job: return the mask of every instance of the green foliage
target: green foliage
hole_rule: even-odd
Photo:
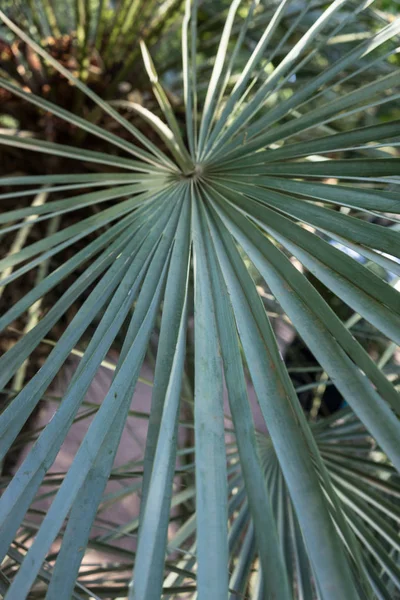
[[[21,441],[21,430],[71,353],[82,350],[80,362],[51,421],[33,436],[36,440],[0,499],[0,546],[3,563],[0,589],[6,600],[128,597],[135,600],[158,600],[161,596],[210,598],[297,599],[394,598],[400,594],[399,537],[400,400],[397,389],[398,367],[390,362],[400,339],[399,291],[399,122],[394,119],[400,74],[393,64],[400,22],[372,12],[371,2],[274,2],[274,6],[233,0],[222,13],[186,0],[181,32],[183,109],[179,112],[142,39],[141,54],[159,112],[133,106],[149,128],[146,133],[118,111],[122,102],[107,102],[85,83],[84,67],[94,26],[83,18],[76,28],[81,68],[76,74],[49,54],[44,44],[0,12],[4,25],[119,128],[98,125],[4,77],[3,89],[102,142],[72,146],[20,132],[2,132],[0,143],[12,151],[35,151],[59,160],[60,172],[43,175],[10,175],[3,178],[3,202],[32,195],[34,202],[5,211],[0,217],[3,235],[16,231],[13,251],[0,260],[1,287],[37,269],[35,284],[0,317],[0,327],[6,329],[27,313],[24,335],[0,358],[0,381],[11,400],[0,417],[0,455],[3,460]],[[144,459],[117,470],[113,464],[145,356],[152,357],[152,331],[158,334],[151,408]],[[303,409],[279,348],[266,299],[290,321],[321,367],[313,406],[308,415]],[[69,469],[57,483],[48,473],[73,423],[83,415],[95,415]],[[97,533],[104,507],[141,490],[140,516],[132,522]],[[85,398],[90,385],[119,335],[122,342],[110,387],[99,407],[92,407]],[[24,377],[25,362],[72,306],[77,308],[42,366],[29,378]],[[334,384],[349,406],[329,417],[316,419],[322,388]],[[120,560],[98,568],[91,580],[78,571],[88,547]],[[128,14],[156,3],[124,2],[108,30],[109,42],[127,28]],[[356,326],[366,326],[383,340],[376,361],[356,333]],[[35,307],[71,275],[70,284],[41,318],[35,318]],[[267,434],[255,429],[250,383],[255,392]],[[43,486],[49,484],[52,503],[46,514],[36,514],[34,502],[46,495]],[[25,245],[32,224],[49,224],[45,235]],[[180,426],[193,427],[194,443],[180,447]],[[96,24],[110,23],[107,4],[98,3]],[[108,480],[130,481],[119,493],[106,492]],[[333,308],[339,299],[353,317],[344,322]],[[44,2],[45,15],[31,14],[51,25],[53,4]],[[88,15],[95,5],[77,2],[77,15]],[[118,542],[135,535],[135,548],[127,552]],[[74,250],[54,269],[51,261],[67,249]],[[198,45],[203,58],[215,47],[212,64],[198,60]],[[190,370],[192,322],[194,330],[193,379]],[[228,394],[229,414],[224,409],[224,387]],[[54,10],[54,18],[61,31],[63,21]],[[76,220],[62,222],[76,211]]]
[[[108,85],[111,81],[115,92],[115,84],[126,79],[127,74],[131,78],[131,71],[140,54],[139,47],[139,39],[146,39],[150,44],[154,44],[161,33],[165,34],[177,13],[181,11],[182,0],[166,0],[162,2],[151,0],[145,4],[137,0],[121,0],[113,3],[103,0],[69,0],[64,3],[56,3],[51,0],[29,0],[22,4],[18,2],[5,5],[4,9],[10,17],[18,22],[32,37],[35,41],[39,42],[53,54],[59,52],[61,59],[65,58],[77,71],[80,77],[86,81],[92,72],[92,77],[106,77]],[[4,34],[11,39],[18,39],[8,34]]]

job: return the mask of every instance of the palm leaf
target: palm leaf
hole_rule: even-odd
[[[361,113],[397,99],[399,76],[386,61],[383,72],[360,87],[357,77],[393,50],[400,20],[365,33],[360,44],[355,34],[345,53],[336,40],[357,17],[371,19],[367,1],[354,8],[345,0],[332,1],[325,10],[304,8],[291,14],[294,2],[283,0],[261,28],[256,2],[244,9],[238,1],[229,4],[212,71],[204,81],[196,59],[199,9],[197,2],[186,2],[182,33],[185,134],[144,43],[141,51],[163,119],[146,110],[144,116],[165,143],[160,147],[120,113],[59,63],[2,12],[2,22],[120,126],[121,137],[5,80],[4,89],[110,144],[114,154],[17,135],[0,135],[3,146],[53,155],[110,168],[100,173],[6,176],[3,200],[17,199],[43,192],[52,196],[45,205],[14,208],[0,216],[6,235],[76,211],[77,221],[4,257],[0,263],[4,287],[70,247],[78,251],[55,268],[0,318],[1,327],[8,327],[73,273],[74,281],[52,307],[1,359],[1,382],[11,399],[0,418],[1,458],[21,443],[20,432],[72,351],[82,358],[51,421],[33,434],[34,443],[0,499],[1,590],[7,600],[19,600],[31,594],[48,598],[122,595],[138,600],[188,593],[201,599],[246,596],[253,598],[391,598],[400,592],[398,553],[400,438],[398,391],[383,368],[395,346],[389,346],[378,365],[328,303],[310,273],[387,340],[399,340],[399,286],[388,283],[378,268],[398,269],[398,134],[398,121],[351,126]],[[261,284],[287,317],[351,408],[312,424],[301,407],[257,284]],[[159,335],[144,461],[120,469],[112,468],[145,356],[151,356],[153,330]],[[70,467],[46,496],[53,502],[36,523],[34,505],[52,479],[48,472],[74,422],[89,415],[93,418]],[[5,386],[73,305],[79,308],[41,367],[19,391]],[[109,580],[115,566],[103,567],[102,578],[83,582],[80,567],[88,547],[125,559],[127,567],[113,588]],[[90,406],[84,398],[109,350],[123,337],[110,388],[99,407]],[[142,489],[140,515],[121,526],[105,526],[102,510]],[[93,13],[79,4],[80,42],[99,35],[104,3]],[[120,3],[110,31],[114,42],[133,20],[140,3]],[[193,420],[194,443],[184,450],[177,445],[183,399]],[[267,433],[256,432],[249,390],[252,382]],[[141,480],[114,494],[106,490],[108,480],[140,476]],[[335,240],[367,257],[365,266],[332,244]],[[339,46],[341,57],[321,71],[330,44]],[[57,12],[47,3],[47,26],[58,27]],[[129,553],[115,544],[131,535],[136,540]],[[194,332],[193,381],[188,368],[192,328]],[[169,535],[171,508],[178,511],[176,531]],[[79,212],[95,204],[100,210],[91,217]],[[84,19],[97,14],[94,35]],[[259,40],[248,49],[249,32],[258,32]],[[175,492],[178,473],[186,487]],[[229,414],[223,405],[226,386]],[[87,331],[89,342],[80,347]]]

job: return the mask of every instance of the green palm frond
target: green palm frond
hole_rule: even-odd
[[[62,4],[48,0],[29,0],[25,3],[16,1],[3,7],[6,14],[31,34],[35,41],[44,45],[53,56],[59,56],[60,60],[73,65],[82,80],[90,79],[98,84],[101,78],[112,72],[112,85],[115,92],[116,85],[128,77],[140,57],[139,40],[144,38],[153,46],[161,34],[168,37],[170,28],[182,7],[182,0],[148,1],[145,5],[139,0],[124,0],[113,2],[105,0],[69,0]],[[11,46],[14,60],[3,63],[10,68],[16,78],[25,76],[17,65],[23,65],[30,56],[24,56],[24,49],[20,52]],[[34,69],[30,76],[37,84],[40,80],[40,70]],[[10,31],[3,30],[5,39],[18,40]]]
[[[398,229],[400,160],[398,156],[399,121],[395,119],[400,73],[394,66],[400,19],[353,36],[353,23],[369,14],[371,2],[306,3],[290,17],[295,1],[279,1],[255,44],[248,43],[259,2],[230,4],[209,78],[201,76],[197,58],[199,5],[187,0],[182,28],[184,128],[177,117],[146,46],[142,44],[144,62],[163,119],[147,111],[146,118],[162,142],[156,143],[117,111],[119,105],[106,102],[1,12],[0,17],[7,27],[121,127],[122,137],[3,79],[4,89],[110,144],[110,153],[16,134],[0,136],[2,145],[70,159],[74,172],[3,177],[4,201],[42,193],[52,196],[44,203],[21,204],[1,215],[2,232],[21,231],[76,210],[76,220],[0,259],[1,287],[45,263],[48,272],[0,318],[1,329],[9,327],[71,274],[72,281],[53,305],[0,359],[0,382],[6,390],[27,359],[74,304],[79,307],[41,367],[12,398],[0,417],[0,457],[4,459],[71,352],[75,351],[90,326],[92,333],[61,402],[6,488],[0,501],[0,549],[5,568],[0,584],[6,600],[34,597],[58,598],[116,597],[107,576],[103,587],[77,577],[87,546],[114,554],[128,565],[117,594],[137,600],[156,600],[165,595],[197,594],[199,600],[233,598],[393,598],[400,593],[398,551],[400,441],[400,401],[394,381],[371,356],[321,292],[327,289],[387,340],[399,344],[400,324],[398,283],[400,248]],[[102,535],[90,536],[103,504],[113,500],[105,492],[109,477],[123,477],[112,467],[156,322],[158,335],[151,409],[143,464],[131,467],[143,477],[126,492],[141,490],[140,515],[135,522]],[[300,404],[256,282],[255,272],[350,407],[328,419],[310,424]],[[43,490],[48,472],[85,401],[86,392],[120,332],[124,338],[111,383],[68,470],[52,495],[52,503],[33,535],[32,505]],[[177,458],[184,455],[178,441],[190,317],[194,327],[194,402],[189,401],[193,416],[194,441],[191,484],[174,493]],[[253,386],[268,435],[256,431],[249,396],[249,378]],[[168,536],[171,506],[182,508],[183,522],[172,537]],[[138,534],[133,552],[125,552],[113,542],[127,534]],[[226,386],[233,427],[227,431],[223,399]],[[52,270],[50,259],[70,248],[71,256]],[[391,102],[390,122],[380,122],[379,108]],[[288,35],[281,46],[284,18],[289,20]],[[94,205],[99,209],[91,216],[78,211]],[[364,262],[353,259],[348,250],[356,251]],[[19,540],[28,529],[29,544]],[[325,51],[334,45],[335,58]]]

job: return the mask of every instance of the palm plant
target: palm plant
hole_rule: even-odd
[[[135,70],[134,66],[140,56],[139,39],[146,39],[151,46],[173,21],[174,13],[179,12],[182,4],[181,0],[166,0],[162,2],[151,0],[144,5],[139,1],[132,2],[125,0],[110,2],[100,0],[68,1],[61,5],[48,0],[30,0],[26,3],[14,2],[4,6],[4,11],[22,27],[31,33],[32,39],[41,44],[52,54],[64,55],[67,64],[72,62],[73,69],[77,71],[80,78],[86,81],[91,76],[98,79],[106,77],[103,90],[106,94],[116,90],[116,84],[131,76]],[[40,69],[38,63],[11,45],[10,49],[14,60],[9,64],[15,68],[12,76],[25,79],[24,84],[33,85],[37,90],[43,82],[44,73]],[[5,29],[3,33],[5,39],[17,40],[10,30]],[[129,50],[128,61],[126,56]]]
[[[58,3],[45,0],[27,2],[11,2],[4,5],[3,11],[59,62],[103,98],[123,99],[130,110],[141,107],[143,94],[148,96],[148,79],[143,69],[139,41],[143,39],[154,52],[160,37],[171,47],[167,59],[161,51],[156,53],[162,69],[175,64],[179,58],[178,37],[175,33],[182,9],[182,0],[151,0],[144,5],[139,1],[124,0],[113,2],[98,0]],[[1,23],[0,30],[0,74],[9,81],[93,122],[98,123],[103,115],[80,89],[74,86],[49,64],[42,61],[35,51]],[[51,114],[32,106],[27,110],[26,103],[21,101],[6,90],[2,90],[2,114],[0,120],[12,121],[16,127],[36,133],[47,129],[47,140],[81,144],[85,138],[85,132],[77,130],[73,125],[64,123],[60,127],[60,121]],[[107,118],[101,123],[104,128],[115,127],[115,122],[108,122]],[[125,102],[134,98],[135,102]]]
[[[162,141],[158,146],[0,12],[4,24],[131,135],[125,139],[3,79],[3,88],[106,142],[125,155],[67,146],[19,135],[1,135],[1,144],[107,167],[106,171],[3,178],[3,185],[18,187],[1,195],[3,200],[31,194],[42,199],[29,206],[1,214],[2,234],[59,218],[92,205],[107,207],[9,254],[0,261],[3,287],[44,264],[66,248],[97,234],[59,267],[47,273],[0,318],[1,328],[8,327],[72,273],[80,272],[50,310],[0,359],[0,380],[11,399],[0,418],[1,458],[7,455],[27,419],[94,319],[99,320],[55,415],[42,431],[0,499],[0,544],[4,567],[0,585],[6,600],[34,597],[73,598],[126,596],[140,600],[185,594],[202,599],[250,598],[394,598],[400,590],[398,525],[399,521],[400,403],[394,380],[383,368],[400,337],[399,296],[396,286],[400,254],[398,230],[399,121],[346,125],[399,98],[400,71],[393,69],[400,19],[357,35],[348,35],[372,2],[297,3],[281,0],[250,53],[245,41],[259,2],[251,2],[238,30],[234,20],[241,3],[234,0],[229,8],[203,101],[197,56],[197,2],[186,1],[182,30],[183,89],[186,131],[181,129],[144,41],[140,48],[163,119],[143,108],[143,116]],[[141,506],[138,520],[106,534],[89,537],[100,507],[111,499],[104,494],[109,477],[119,477],[112,465],[156,320],[160,322],[148,434],[143,462],[130,467],[134,477],[140,471]],[[320,422],[310,424],[300,405],[254,277],[254,267],[265,288],[286,315],[350,407]],[[125,335],[112,383],[46,513],[36,525],[28,518],[46,475],[81,407],[93,378],[122,327]],[[181,403],[184,371],[188,318],[194,314],[194,448],[181,449],[177,443]],[[87,546],[116,553],[133,572],[114,585],[95,585],[76,578]],[[81,305],[40,369],[17,394],[6,386],[56,323],[84,295]],[[350,330],[362,318],[393,343],[377,364]],[[195,484],[173,495],[177,459],[192,451]],[[355,312],[353,318],[344,324],[306,274],[305,270]],[[255,432],[246,375],[250,378],[269,434]],[[139,532],[134,557],[113,543],[125,534]],[[174,537],[168,538],[171,504],[184,515]],[[43,195],[78,189],[80,193],[43,203]],[[226,385],[233,428],[226,425],[222,398]],[[285,36],[278,28],[295,3],[296,8]],[[326,65],[326,48],[338,44],[338,58]],[[356,250],[364,264],[347,254]],[[124,494],[139,489],[136,481]],[[382,274],[394,274],[389,284]],[[247,58],[238,73],[235,66]],[[296,35],[307,22],[304,35]]]

